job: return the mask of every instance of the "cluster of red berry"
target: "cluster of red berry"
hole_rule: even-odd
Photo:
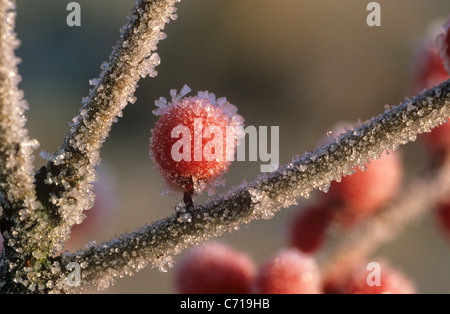
[[[343,280],[342,276],[332,276],[323,279],[315,258],[311,255],[303,253],[295,248],[286,248],[281,250],[262,264],[258,269],[254,262],[245,254],[221,243],[211,243],[195,248],[187,254],[177,268],[175,279],[175,285],[177,293],[195,294],[222,294],[226,293],[245,294],[255,293],[260,294],[317,294],[327,292],[338,292],[329,290],[336,287],[339,279],[339,292],[349,294],[359,293],[368,294],[395,293],[402,294],[415,292],[414,286],[408,278],[385,262],[381,266],[383,273],[380,284],[371,286],[366,283],[367,277],[367,272],[365,268],[357,268]]]
[[[382,263],[381,283],[377,285],[367,285],[367,261],[354,263],[350,271],[327,274],[327,279],[321,274],[314,255],[322,247],[327,232],[332,224],[338,224],[343,228],[350,229],[385,206],[399,190],[403,178],[402,158],[399,150],[383,154],[378,160],[373,160],[363,169],[356,169],[353,175],[344,177],[341,181],[332,183],[328,193],[323,195],[317,202],[299,209],[287,229],[287,248],[280,251],[260,267],[256,267],[248,256],[222,244],[211,244],[194,248],[178,266],[176,274],[176,290],[181,293],[270,293],[274,294],[289,293],[411,293],[416,290],[409,279],[385,262]],[[177,139],[166,135],[180,123],[194,130],[194,118],[201,118],[209,125],[214,124],[225,133],[225,128],[237,117],[235,108],[230,106],[226,101],[216,102],[215,97],[207,93],[184,99],[174,93],[172,103],[160,102],[158,114],[160,118],[153,132],[151,143],[153,158],[161,173],[169,184],[192,196],[194,182],[207,183],[212,179],[217,179],[228,167],[228,162],[185,161],[179,163],[172,160],[170,154]],[[415,72],[414,93],[430,87],[448,78],[446,69],[450,71],[450,21],[444,27],[445,31],[423,49]],[[433,159],[442,161],[450,155],[450,123],[446,123],[431,132],[423,135],[422,140]],[[435,211],[444,231],[450,236],[450,200],[443,200],[441,206]],[[197,144],[192,140],[190,148]],[[220,103],[228,104],[225,109]]]

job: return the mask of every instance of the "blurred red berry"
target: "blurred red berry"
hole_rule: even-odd
[[[347,294],[412,294],[416,291],[414,284],[402,273],[396,269],[392,268],[389,264],[383,262],[379,264],[380,268],[379,277],[380,275],[379,282],[375,284],[372,277],[372,273],[374,270],[368,270],[365,268],[352,272],[350,276],[342,288],[342,293]]]
[[[403,173],[402,162],[399,153],[394,151],[388,154],[383,153],[379,159],[372,160],[366,166],[367,169],[363,172],[359,167],[354,174],[342,178],[341,182],[332,182],[327,196],[343,206],[343,210],[339,213],[341,221],[348,224],[352,224],[360,218],[364,216],[372,213],[387,203],[396,193],[401,183]]]
[[[314,253],[322,244],[328,227],[334,218],[336,211],[334,208],[325,203],[320,203],[307,206],[307,207],[298,209],[298,213],[293,217],[288,228],[288,232],[287,236],[289,245],[294,247],[305,253]]]
[[[450,151],[450,118],[444,124],[431,130],[431,132],[422,134],[422,138],[428,148],[430,152],[438,155],[444,155]]]
[[[444,63],[438,52],[436,45],[427,43],[422,49],[416,59],[415,63],[415,67],[413,75],[413,93],[416,94],[420,92],[425,89],[429,88],[448,79],[448,74],[444,66]]]
[[[413,75],[414,79],[413,86],[413,93],[416,94],[424,89],[429,88],[448,79],[449,77],[448,71],[450,68],[450,34],[449,30],[450,24],[449,20],[444,26],[444,32],[439,34],[435,31],[431,32],[430,38],[422,45],[421,50],[415,60],[415,67]],[[441,156],[450,149],[450,124],[448,122],[434,129],[431,132],[422,134],[420,137],[432,154]]]
[[[435,212],[436,218],[438,222],[446,236],[450,239],[450,201],[446,201],[448,202],[443,202],[439,204]]]
[[[202,192],[208,183],[213,183],[229,168],[230,161],[226,152],[233,150],[236,145],[237,135],[228,136],[233,127],[237,133],[243,122],[243,118],[237,114],[237,108],[222,98],[217,99],[213,93],[199,92],[197,96],[181,98],[190,90],[186,85],[182,90],[181,95],[177,95],[175,90],[171,90],[172,102],[167,103],[164,97],[154,103],[160,108],[153,112],[160,117],[153,130],[150,142],[151,150],[150,154],[160,172],[170,187],[176,190]]]
[[[444,29],[443,33],[440,34],[437,38],[437,43],[439,51],[439,54],[444,61],[444,65],[448,73],[450,73],[450,15],[449,18],[443,27]]]
[[[209,243],[203,246],[199,246],[191,250],[179,264],[175,276],[175,285],[177,293],[196,294],[246,294],[251,293],[251,287],[255,272],[255,266],[248,256],[233,249],[223,244],[215,243]]]
[[[326,273],[322,274],[322,289],[325,294],[341,294],[343,285],[344,285],[355,268],[354,265],[357,264],[359,265],[357,261],[351,257],[345,256],[343,260],[339,260],[338,262],[333,264],[329,269],[327,269]]]
[[[255,281],[254,290],[255,293],[270,294],[314,294],[321,293],[320,288],[320,276],[317,264],[314,258],[303,254],[295,248],[290,249],[285,249],[279,252],[264,264],[260,267]]]

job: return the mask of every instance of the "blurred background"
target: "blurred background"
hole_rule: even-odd
[[[380,0],[382,27],[368,27],[366,23],[368,1],[354,0],[245,0],[188,0],[177,5],[179,18],[165,27],[169,37],[160,43],[158,52],[162,60],[157,78],[141,80],[136,94],[138,101],[124,110],[124,117],[115,125],[103,148],[96,207],[68,243],[67,249],[74,250],[94,239],[97,243],[172,214],[178,200],[161,194],[162,181],[148,156],[150,131],[156,120],[152,113],[155,98],[169,97],[169,89],[180,89],[186,82],[194,91],[207,90],[226,97],[237,106],[247,125],[280,126],[280,163],[288,162],[293,155],[314,149],[319,141],[338,123],[366,119],[383,112],[385,104],[396,105],[407,96],[412,96],[412,69],[414,52],[433,21],[446,18],[450,10],[450,2],[446,0]],[[22,43],[17,52],[22,61],[19,67],[23,79],[21,86],[31,109],[27,112],[30,135],[42,144],[36,154],[36,169],[45,163],[38,155],[41,150],[52,152],[56,151],[69,129],[67,124],[78,112],[82,98],[88,94],[89,80],[98,76],[101,63],[107,58],[135,1],[129,0],[78,0],[81,7],[81,27],[68,27],[66,5],[71,1],[51,0],[17,0],[17,32]],[[430,214],[422,221],[411,226],[393,242],[379,249],[376,255],[385,257],[412,278],[421,293],[450,293],[450,242],[445,240]],[[285,245],[284,230],[294,207],[281,211],[270,221],[257,221],[219,239],[239,250],[247,252],[258,265]],[[134,276],[118,280],[109,293],[173,293],[173,268],[166,273],[147,267]],[[256,177],[259,171],[260,162],[235,162],[226,174],[227,184],[225,189]],[[411,143],[402,149],[407,173],[405,181],[419,171],[426,159],[420,143]]]

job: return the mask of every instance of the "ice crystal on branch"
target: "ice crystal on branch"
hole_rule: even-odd
[[[1,0],[1,39],[0,56],[2,65],[1,88],[0,127],[2,131],[0,135],[0,164],[2,171],[1,198],[4,211],[2,218],[2,231],[7,243],[5,262],[0,263],[0,291],[16,292],[24,289],[29,292],[44,292],[54,288],[53,280],[49,280],[65,265],[54,265],[51,255],[61,250],[70,233],[70,228],[84,219],[83,210],[89,209],[93,205],[94,196],[92,183],[96,180],[95,166],[100,162],[100,149],[112,126],[128,102],[135,102],[134,92],[141,77],[157,75],[155,68],[160,62],[159,56],[155,53],[157,43],[166,36],[162,31],[168,21],[176,17],[174,4],[179,0],[137,1],[134,9],[128,18],[128,22],[121,30],[121,35],[108,61],[102,64],[100,77],[89,81],[92,86],[88,97],[83,99],[83,105],[78,116],[73,119],[69,135],[65,139],[60,150],[53,154],[44,154],[49,161],[47,166],[41,168],[33,177],[31,151],[36,145],[35,141],[28,140],[24,126],[23,112],[26,106],[21,93],[17,88],[20,78],[15,67],[17,61],[12,50],[18,45],[13,31],[15,14],[13,1]],[[33,195],[36,189],[37,199]]]
[[[162,30],[171,18],[175,18],[175,4],[179,0],[170,0],[158,1],[136,1],[136,5],[128,18],[128,22],[120,31],[121,35],[108,61],[102,64],[100,76],[89,81],[92,87],[87,97],[83,98],[83,104],[79,114],[72,120],[70,134],[66,137],[60,150],[48,157],[49,161],[47,167],[43,167],[36,176],[38,186],[49,199],[44,199],[45,195],[42,196],[43,202],[59,215],[59,221],[53,232],[55,240],[54,252],[60,250],[63,243],[68,237],[72,225],[81,223],[84,217],[83,211],[92,207],[94,198],[93,188],[92,184],[96,179],[95,167],[100,163],[100,148],[108,135],[113,124],[122,115],[122,111],[129,102],[135,103],[134,95],[139,79],[148,76],[153,77],[157,75],[155,68],[160,62],[159,56],[155,52],[158,42],[166,37]]]
[[[26,120],[24,113],[28,108],[27,104],[23,97],[23,92],[17,88],[21,78],[18,73],[17,66],[19,59],[15,56],[14,51],[18,46],[19,42],[14,32],[15,16],[14,1],[2,0],[0,4],[0,77],[0,184],[1,204],[5,211],[4,216],[14,215],[13,211],[18,212],[23,207],[22,218],[23,220],[36,206],[33,182],[33,173],[32,156],[33,150],[40,144],[35,140],[31,140],[25,127]]]

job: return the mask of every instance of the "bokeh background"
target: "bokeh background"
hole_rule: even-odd
[[[194,91],[209,90],[237,105],[247,125],[280,125],[280,162],[288,162],[292,156],[314,148],[319,140],[339,122],[366,119],[383,111],[385,104],[396,105],[407,96],[411,96],[412,70],[414,51],[433,21],[446,18],[450,10],[450,2],[446,0],[380,0],[382,26],[371,28],[366,25],[366,6],[369,1],[355,0],[214,0],[189,0],[178,4],[178,20],[167,25],[168,38],[160,43],[158,51],[162,60],[157,78],[141,80],[136,94],[138,101],[124,110],[124,115],[114,127],[103,148],[97,214],[89,213],[85,228],[78,228],[67,247],[73,250],[92,240],[99,242],[170,215],[177,200],[167,196],[161,196],[162,181],[148,156],[148,138],[156,119],[151,112],[154,108],[154,100],[162,96],[168,97],[170,88],[180,89],[186,82]],[[31,107],[27,113],[30,132],[41,144],[36,156],[36,168],[45,163],[38,155],[41,150],[55,152],[68,131],[67,123],[77,114],[82,98],[88,94],[90,79],[98,76],[100,64],[107,58],[135,1],[129,0],[80,0],[82,27],[68,27],[66,21],[68,0],[17,0],[17,31],[22,43],[16,54],[23,60],[19,67],[23,80],[21,86]],[[409,228],[393,242],[379,249],[376,255],[385,257],[412,278],[421,293],[450,293],[450,242],[445,240],[430,214]],[[256,221],[218,239],[248,253],[259,264],[285,245],[284,232],[288,220],[295,208],[282,210],[270,221]],[[134,276],[118,280],[109,293],[173,293],[173,268],[166,273],[148,267]],[[259,172],[259,162],[234,162],[226,176],[227,188],[256,177]],[[407,173],[406,180],[419,171],[426,158],[420,143],[411,143],[402,149]]]

